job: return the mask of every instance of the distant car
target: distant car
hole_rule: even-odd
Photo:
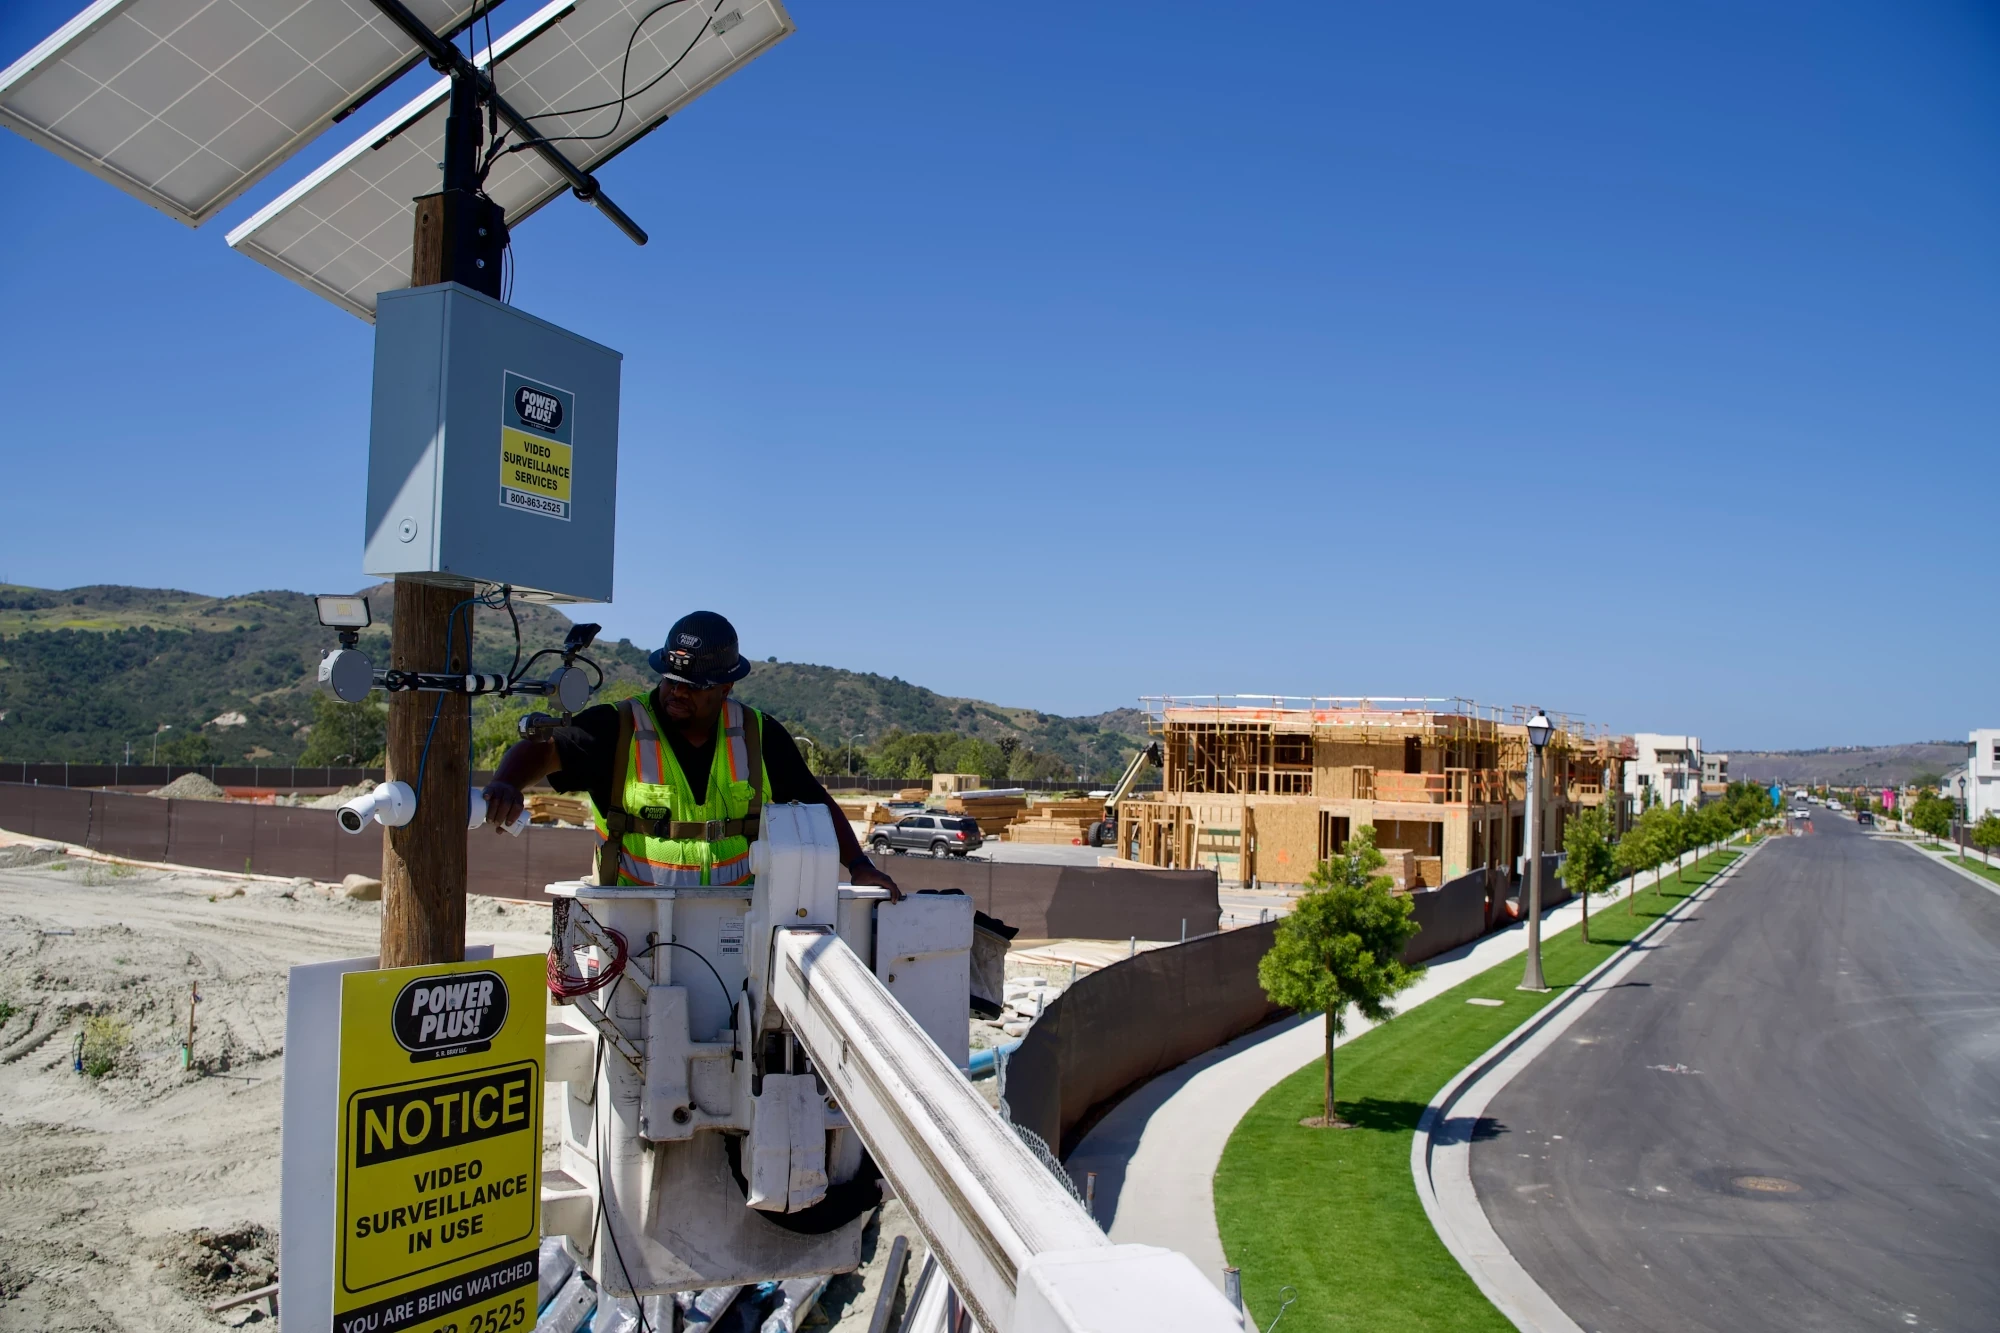
[[[883,807],[900,818],[908,815],[924,813],[927,809],[926,805],[920,801],[893,800],[882,803]]]
[[[1871,813],[1863,811],[1856,814],[1856,824],[1862,826],[1874,826],[1876,821]]]
[[[871,851],[903,853],[927,850],[932,857],[963,856],[982,845],[983,839],[976,820],[971,817],[926,813],[906,816],[893,825],[878,827],[871,835],[869,843]]]

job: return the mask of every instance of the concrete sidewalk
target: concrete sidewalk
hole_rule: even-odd
[[[1080,1185],[1088,1172],[1096,1172],[1096,1213],[1114,1242],[1160,1245],[1182,1252],[1220,1287],[1225,1259],[1214,1210],[1213,1178],[1229,1135],[1261,1096],[1281,1080],[1322,1056],[1323,1019],[1317,1017],[1289,1019],[1243,1036],[1151,1080],[1118,1105],[1086,1135],[1064,1164]],[[1425,977],[1399,1000],[1406,1011],[1502,961],[1526,953],[1526,926],[1520,923],[1429,960]],[[1581,902],[1573,899],[1544,915],[1545,937],[1581,918]],[[1374,1026],[1358,1016],[1349,1016],[1341,1045]],[[1600,912],[1617,899],[1600,895]]]

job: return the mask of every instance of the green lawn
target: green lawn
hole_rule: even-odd
[[[1948,846],[1935,840],[1931,840],[1919,844],[1921,850],[1936,853],[1945,853],[1951,850]]]
[[[2000,883],[2000,869],[1988,864],[1982,859],[1969,856],[1963,857],[1954,855],[1947,858],[1954,863],[1997,883]]]
[[[1225,1150],[1214,1184],[1217,1216],[1226,1255],[1241,1269],[1246,1304],[1263,1325],[1277,1314],[1286,1285],[1299,1295],[1280,1328],[1290,1333],[1312,1330],[1511,1330],[1512,1325],[1489,1304],[1432,1231],[1410,1176],[1413,1131],[1431,1097],[1472,1061],[1742,854],[1723,850],[1636,897],[1631,915],[1624,900],[1593,903],[1589,946],[1574,927],[1543,940],[1547,996],[1517,991],[1524,961],[1511,958],[1341,1047],[1335,1060],[1339,1113],[1358,1127],[1346,1131],[1308,1130],[1298,1122],[1321,1111],[1322,1067],[1317,1060],[1270,1090],[1235,1129]],[[1499,1007],[1470,1006],[1470,997],[1500,999]]]

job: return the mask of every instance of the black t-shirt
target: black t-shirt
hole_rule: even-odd
[[[548,779],[550,786],[558,792],[588,791],[600,810],[606,808],[613,793],[619,725],[616,705],[606,703],[583,710],[553,734],[560,766]],[[790,733],[776,720],[764,714],[761,729],[764,760],[773,802],[827,803],[825,790],[809,771]],[[696,803],[704,802],[714,757],[714,742],[694,747],[669,720],[663,733],[687,778]]]

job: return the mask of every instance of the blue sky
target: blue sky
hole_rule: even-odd
[[[697,604],[732,615],[750,653],[889,673],[944,691],[1075,714],[1166,691],[1443,695],[1561,707],[1624,730],[1696,731],[1714,744],[1791,747],[1955,736],[1995,720],[1994,456],[2000,397],[2000,14],[1979,4],[1023,6],[797,1],[797,34],[605,170],[606,187],[655,237],[642,251],[573,200],[549,206],[518,233],[516,304],[625,353],[616,603],[590,616],[641,642]],[[7,132],[0,139],[11,204],[0,217],[8,482],[0,492],[0,579],[49,587],[119,581],[209,592],[357,587],[372,330],[226,248],[224,232],[399,103],[386,96],[199,231],[189,231]],[[76,6],[19,0],[0,9],[0,62],[24,52]]]

